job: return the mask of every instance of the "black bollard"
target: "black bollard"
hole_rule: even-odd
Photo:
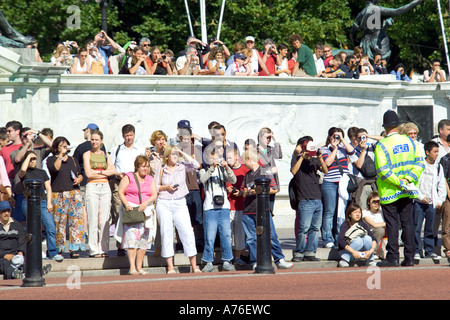
[[[256,192],[256,224],[257,246],[257,265],[253,273],[275,274],[275,272],[272,263],[271,255],[272,250],[271,245],[270,210],[269,187],[271,180],[267,178],[255,178]]]
[[[32,179],[34,180],[26,180],[24,184],[26,188],[25,192],[27,196],[27,202],[26,225],[27,230],[26,237],[25,277],[22,284],[23,287],[40,287],[45,286],[45,280],[42,274],[42,254],[41,231],[41,218],[40,195],[43,182],[42,180]]]

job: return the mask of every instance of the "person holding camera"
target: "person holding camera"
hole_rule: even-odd
[[[259,76],[275,76],[275,71],[277,66],[281,66],[282,62],[282,59],[278,52],[277,47],[272,39],[269,38],[264,41],[264,51],[259,53],[263,63],[266,67],[269,73],[267,74],[263,69],[259,70]]]
[[[328,130],[328,135],[326,143],[321,149],[323,159],[328,168],[328,173],[324,175],[322,186],[322,192],[324,204],[324,214],[322,224],[322,237],[326,248],[333,248],[335,245],[335,240],[339,232],[337,220],[338,198],[338,191],[339,183],[343,173],[349,174],[348,163],[347,157],[355,154],[354,148],[344,138],[344,133],[342,129],[333,127]],[[344,201],[344,208],[346,205],[346,201]]]
[[[324,174],[328,173],[328,168],[325,163],[320,152],[317,152],[316,146],[311,137],[305,136],[298,140],[291,162],[291,173],[293,174],[295,183],[295,191],[298,209],[297,213],[299,225],[296,238],[296,247],[293,253],[293,257],[292,261],[296,262],[301,261],[315,261],[320,260],[314,256],[317,250],[319,238],[319,233],[322,222],[323,208],[322,199],[322,195],[319,182],[320,177],[317,171],[321,170]]]
[[[156,208],[156,212],[161,234],[161,256],[166,259],[168,268],[167,274],[175,274],[173,261],[174,251],[173,241],[174,237],[173,230],[175,226],[183,246],[184,253],[189,259],[193,273],[197,273],[201,271],[197,266],[196,259],[197,252],[194,232],[191,223],[189,211],[186,202],[186,196],[189,192],[186,182],[186,168],[192,168],[196,169],[200,168],[200,164],[194,159],[186,153],[175,147],[170,145],[165,148],[162,165],[160,166],[155,174],[155,180],[158,190],[158,196]],[[184,161],[179,161],[179,157],[183,157]]]
[[[150,74],[150,68],[147,63],[146,57],[143,53],[142,49],[136,45],[132,51],[132,55],[127,58],[119,72],[119,74],[124,74],[145,75]]]
[[[197,54],[197,49],[193,46],[188,46],[185,51],[187,53],[184,55],[179,57],[176,61],[176,65],[179,75],[196,75],[199,73],[200,69],[200,60]]]
[[[150,58],[148,74],[153,75],[172,75],[172,69],[169,64],[169,61],[171,61],[171,57],[161,54],[161,51],[159,46],[153,46],[151,49]]]
[[[340,65],[340,69],[346,74],[342,76],[340,76],[341,78],[352,79],[359,79],[360,75],[360,73],[357,62],[356,63],[356,58],[354,55],[350,55],[345,58],[345,62],[344,63]]]
[[[226,183],[234,184],[237,180],[233,171],[223,157],[223,152],[218,151],[213,147],[206,156],[207,163],[210,165],[205,169],[201,169],[199,173],[200,179],[204,186],[205,197],[203,205],[204,213],[204,221],[205,239],[204,250],[202,260],[206,265],[202,271],[205,272],[213,272],[214,268],[212,263],[214,259],[214,244],[216,237],[217,231],[219,231],[223,264],[223,271],[230,271],[234,269],[231,261],[233,258],[231,239],[230,214],[230,204],[227,195]]]

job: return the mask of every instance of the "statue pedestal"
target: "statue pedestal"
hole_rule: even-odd
[[[26,48],[6,48],[9,50],[19,55],[21,57],[20,58],[18,62],[24,65],[31,65],[35,63],[36,63],[36,49]]]

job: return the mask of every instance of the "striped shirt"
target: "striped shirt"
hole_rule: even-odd
[[[338,162],[342,168],[344,173],[350,173],[348,167],[348,161],[347,156],[351,156],[355,154],[355,150],[352,150],[352,152],[348,152],[342,143],[338,145],[338,150],[337,155],[332,164],[328,168],[328,173],[324,175],[324,181],[333,182],[339,182],[342,175],[339,169]],[[322,156],[325,162],[332,152],[332,146],[328,145],[321,148]]]

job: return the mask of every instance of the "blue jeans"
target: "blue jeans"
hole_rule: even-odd
[[[300,200],[298,204],[298,213],[299,227],[296,239],[296,243],[295,256],[303,256],[305,253],[310,256],[314,256],[318,246],[320,228],[322,224],[323,205],[321,199],[314,199],[312,200]]]
[[[212,209],[204,211],[204,225],[205,239],[204,250],[202,260],[206,262],[213,262],[214,258],[214,244],[218,230],[220,239],[222,256],[222,261],[231,261],[233,258],[231,239],[230,212],[230,209]]]
[[[256,263],[257,258],[256,256],[257,252],[257,248],[256,223],[256,214],[242,214],[242,223],[245,235],[246,244],[249,250],[250,261],[248,262],[251,264]],[[285,257],[282,252],[281,245],[280,245],[271,214],[270,216],[271,239],[272,255],[275,263],[279,263],[277,262]]]
[[[426,204],[415,202],[414,205],[414,216],[415,238],[415,253],[420,254],[422,247],[421,232],[423,224],[425,218],[424,237],[424,246],[425,256],[431,255],[434,251],[434,240],[433,231],[436,209],[433,209],[433,204]]]
[[[323,181],[321,189],[324,202],[324,211],[321,231],[324,244],[329,243],[335,243],[335,238],[337,234],[336,230],[332,227],[335,226],[337,222],[337,218],[336,214],[338,195],[338,183]]]
[[[349,246],[353,249],[357,251],[367,251],[371,249],[373,240],[370,236],[366,235],[363,237],[357,238],[351,242]],[[350,252],[346,250],[342,250],[341,253],[341,259],[342,259],[348,262],[355,260],[353,256]],[[374,258],[373,253],[369,258],[368,260],[370,261],[374,260]]]
[[[43,226],[44,224],[47,246],[47,256],[52,259],[58,252],[56,246],[56,226],[53,217],[52,213],[48,212],[47,207],[47,200],[40,200],[41,215],[41,219]],[[22,210],[26,215],[27,209],[27,199],[24,198],[22,204]]]

